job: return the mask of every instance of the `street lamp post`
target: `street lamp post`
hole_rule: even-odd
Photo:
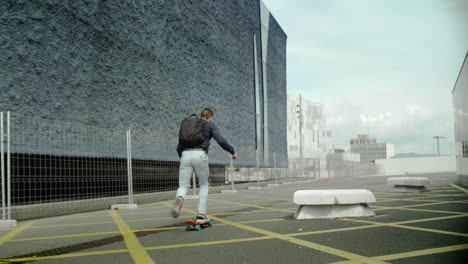
[[[437,156],[440,156],[440,149],[439,140],[442,139],[447,139],[447,137],[441,136],[434,136],[434,139],[436,139],[437,151]]]
[[[296,113],[298,113],[299,123],[300,145],[299,143],[300,151],[300,168],[301,175],[299,176],[303,177],[303,170],[304,166],[303,161],[303,151],[302,132],[302,127],[303,123],[302,110],[302,98],[300,94],[299,97],[299,103],[300,104],[296,105],[297,109]]]

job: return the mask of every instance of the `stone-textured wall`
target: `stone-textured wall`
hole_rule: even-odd
[[[114,1],[96,0],[45,0],[41,1],[17,0],[6,0],[0,6],[0,62],[0,111],[13,111],[17,128],[24,137],[40,137],[36,126],[45,118],[55,123],[52,129],[71,131],[69,124],[93,126],[94,134],[110,130],[114,133],[132,128],[139,136],[133,140],[136,146],[151,142],[156,145],[154,154],[143,155],[137,147],[132,148],[134,158],[178,159],[174,151],[166,151],[175,148],[167,139],[176,138],[180,119],[191,113],[199,113],[204,106],[212,107],[215,112],[215,121],[231,144],[240,149],[253,149],[255,145],[255,124],[253,34],[260,40],[258,0],[201,1],[179,0]],[[285,35],[275,23],[279,35],[273,34],[270,77],[277,86],[271,84],[272,91],[268,98],[272,113],[269,118],[277,117],[270,125],[272,148],[286,154],[286,136]],[[86,154],[97,152],[86,136],[77,136],[75,144],[90,146]],[[219,162],[228,161],[218,147],[213,146],[212,156],[222,156]],[[51,150],[39,146],[31,152],[44,152],[53,154]],[[253,164],[250,158],[241,161],[246,164]]]
[[[286,134],[287,124],[287,105],[286,78],[286,42],[287,36],[272,15],[270,15],[269,24],[267,64],[268,112],[269,151],[276,154],[277,166],[287,167],[287,138]],[[273,155],[269,155],[270,165],[273,165]]]

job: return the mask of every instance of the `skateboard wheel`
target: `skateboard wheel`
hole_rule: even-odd
[[[208,226],[212,226],[213,225],[212,221],[209,221],[208,224]]]
[[[200,231],[202,229],[200,225],[196,225],[195,229],[198,231]]]
[[[186,226],[185,230],[187,231],[191,230],[190,226]]]

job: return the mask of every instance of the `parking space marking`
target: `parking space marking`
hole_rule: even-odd
[[[409,220],[397,222],[392,223],[394,224],[408,224],[417,223],[434,221],[443,220],[449,219],[467,217],[463,215],[450,215],[452,216],[447,216],[430,218],[426,218],[413,220]]]
[[[457,236],[468,237],[468,234],[455,232],[439,230],[437,229],[423,228],[419,227],[402,225],[394,224],[389,224],[388,226],[396,227],[401,228],[413,230],[420,231],[435,233],[443,234],[448,235]]]
[[[435,229],[425,228],[410,226],[404,225],[406,224],[413,223],[430,221],[441,220],[442,217],[438,218],[434,218],[414,220],[389,223],[384,223],[364,220],[356,219],[345,218],[341,220],[367,224],[379,226],[386,226],[413,230],[420,231],[435,233],[457,236],[459,236],[468,237],[468,234],[455,232],[446,231]],[[453,216],[449,216],[451,217],[443,217],[443,219],[454,218],[456,218]],[[459,215],[455,216],[458,217],[463,217],[465,216]]]
[[[332,229],[326,230],[322,230],[305,232],[289,233],[285,235],[290,236],[301,236],[310,235],[321,234],[339,232],[348,231],[352,231],[357,230],[374,228],[382,226],[385,226],[385,224],[369,224],[367,225],[359,226],[343,228]]]
[[[306,247],[340,257],[352,260],[358,261],[361,263],[380,263],[378,264],[387,263],[375,259],[353,253],[337,249],[330,247],[307,241],[290,236],[281,234],[258,228],[246,225],[238,222],[231,221],[213,216],[210,219],[232,226],[249,231],[269,237],[274,238]],[[185,211],[191,213],[196,214],[195,211],[184,208],[181,209]],[[168,203],[165,204],[169,207],[173,206]]]
[[[112,210],[111,213],[113,219],[115,223],[118,227],[126,245],[133,259],[136,264],[152,264],[156,263],[153,260],[144,249],[140,242],[134,233],[121,217],[120,217],[118,212],[116,210]]]
[[[414,257],[430,255],[435,254],[444,253],[453,251],[466,250],[468,249],[468,244],[460,244],[462,245],[458,245],[435,248],[413,251],[409,252],[392,254],[381,256],[375,257],[378,259],[384,261],[394,260],[407,258]]]
[[[465,193],[466,194],[468,194],[468,190],[460,186],[453,184],[451,186]]]
[[[213,221],[214,220],[239,228],[260,234],[292,243],[323,252],[348,259],[360,261],[363,263],[386,263],[380,261],[353,253],[341,250],[326,246],[296,238],[288,235],[284,235],[277,233],[258,228],[235,222],[226,220],[221,218],[213,217]]]
[[[10,242],[8,243],[17,242],[33,241],[40,240],[47,240],[60,239],[78,237],[90,236],[94,236],[112,234],[120,234],[120,232],[118,231],[111,231],[107,232],[103,232],[85,233],[73,234],[57,236],[51,236],[37,237],[18,239],[13,239],[7,242]]]
[[[11,239],[5,243],[21,242],[32,241],[42,240],[46,240],[63,239],[76,237],[93,236],[109,234],[120,234],[120,231],[111,231],[107,232],[84,233],[72,234],[58,236],[40,236],[28,238],[18,239]],[[163,227],[159,228],[139,229],[132,229],[133,233],[143,232],[160,231],[184,229],[184,227],[178,226],[173,227]],[[270,222],[283,221],[286,219],[277,218],[279,219],[272,219],[252,221],[243,221],[240,223],[251,223]],[[217,224],[217,226],[222,226],[226,224]]]
[[[32,226],[31,229],[49,228],[64,227],[83,226],[97,225],[110,224],[115,223],[111,221],[104,221],[102,222],[96,222],[86,223],[68,224],[49,225],[42,225]]]
[[[259,237],[243,238],[237,239],[219,240],[202,242],[198,242],[183,244],[179,244],[165,245],[159,246],[145,247],[144,249],[148,251],[155,250],[169,249],[180,248],[196,247],[213,245],[217,245],[234,243],[247,242],[265,240],[273,239],[273,237],[265,236],[261,236]]]
[[[295,211],[285,209],[268,207],[264,206],[260,206],[251,204],[245,204],[234,202],[222,200],[217,200],[223,203],[232,204],[249,208],[255,208],[264,209],[272,211],[286,212],[289,213],[295,213]]]
[[[463,202],[461,201],[444,201],[440,202],[426,203],[410,205],[403,206],[399,206],[399,208],[407,208],[420,207],[436,205],[448,204],[461,203]]]
[[[130,252],[126,249],[118,249],[120,250],[115,250],[97,251],[81,253],[73,253],[57,255],[47,256],[34,257],[16,258],[10,258],[2,259],[2,261],[6,261],[7,263],[14,262],[12,263],[21,262],[28,262],[44,260],[56,259],[69,258],[74,258],[90,256],[106,255],[113,254],[126,253]]]
[[[263,192],[257,195],[253,194],[248,195],[242,194],[240,199],[234,201],[216,200],[214,208],[227,208],[244,207],[246,211],[213,214],[213,220],[220,222],[219,225],[229,225],[265,235],[259,237],[240,239],[213,241],[185,244],[167,245],[143,248],[140,243],[139,251],[154,250],[233,243],[272,239],[279,239],[352,260],[342,263],[381,263],[389,260],[421,256],[468,249],[468,244],[407,252],[375,257],[366,257],[296,238],[301,236],[335,232],[349,231],[387,226],[450,235],[468,237],[468,234],[425,228],[406,226],[408,224],[448,219],[468,217],[468,213],[414,208],[442,204],[465,204],[468,200],[456,200],[452,201],[434,200],[430,198],[453,197],[463,197],[467,194],[431,193],[419,194],[415,197],[409,198],[405,195],[394,193],[381,193],[376,196],[384,202],[399,201],[430,202],[426,203],[393,207],[389,206],[372,206],[376,211],[383,210],[398,210],[453,214],[448,216],[428,218],[388,223],[377,222],[354,219],[343,219],[339,221],[352,221],[367,224],[362,226],[285,234],[281,234],[246,225],[252,223],[256,223],[280,221],[287,221],[282,218],[235,222],[216,217],[224,215],[258,213],[276,211],[290,213],[296,212],[285,208],[276,208],[267,206],[247,204],[254,198],[267,204],[277,200],[273,205],[292,203],[292,195],[290,200],[286,200],[286,196],[281,194],[285,199],[267,197],[270,193]],[[60,239],[70,237],[88,236],[110,234],[118,234],[118,231],[74,234],[68,235],[13,239],[13,237],[29,228],[47,228],[96,225],[113,223],[115,222],[97,222],[73,224],[32,226],[31,225],[11,236],[11,233],[21,228],[21,226],[0,238],[0,245],[5,243],[49,239]],[[2,259],[0,263],[18,262],[65,258],[125,253],[131,253],[132,250],[123,249],[58,255],[52,256],[15,259]],[[130,229],[126,223],[148,221],[173,219],[169,217],[162,218],[151,218],[122,221],[127,227],[127,231],[139,242],[135,233],[153,231],[182,229],[182,226],[134,230]],[[167,204],[162,202],[161,206],[148,205],[143,209],[159,209],[158,211],[148,212],[135,212],[140,215],[154,213],[162,213]],[[81,218],[104,217],[106,215],[94,215],[72,216]],[[456,191],[452,188],[468,193],[468,191],[462,187],[452,185],[449,189]],[[129,216],[134,215],[123,211],[119,211],[121,216]],[[251,210],[247,208],[256,208],[261,210]],[[386,198],[381,196],[396,196]]]
[[[463,215],[468,216],[468,213],[459,212],[451,211],[432,210],[428,209],[406,208],[408,207],[392,207],[378,206],[379,208],[374,210],[374,211],[389,210],[400,210],[407,211],[426,212],[435,213],[452,214]]]
[[[26,223],[14,229],[1,237],[0,238],[0,246],[5,243],[9,241],[17,235],[21,233],[31,227],[32,223]]]

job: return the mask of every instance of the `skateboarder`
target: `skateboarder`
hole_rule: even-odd
[[[180,163],[179,178],[179,186],[173,208],[171,210],[171,216],[175,218],[179,217],[184,200],[190,186],[190,180],[194,171],[199,181],[200,189],[199,189],[198,212],[195,220],[205,221],[209,221],[206,212],[206,208],[208,196],[208,178],[209,174],[208,157],[208,151],[211,138],[214,138],[219,145],[226,151],[230,153],[232,159],[237,159],[237,155],[233,148],[223,137],[213,121],[213,110],[206,108],[201,111],[201,119],[193,115],[181,122],[181,129],[179,133],[179,143],[177,147],[178,154],[181,159]]]

